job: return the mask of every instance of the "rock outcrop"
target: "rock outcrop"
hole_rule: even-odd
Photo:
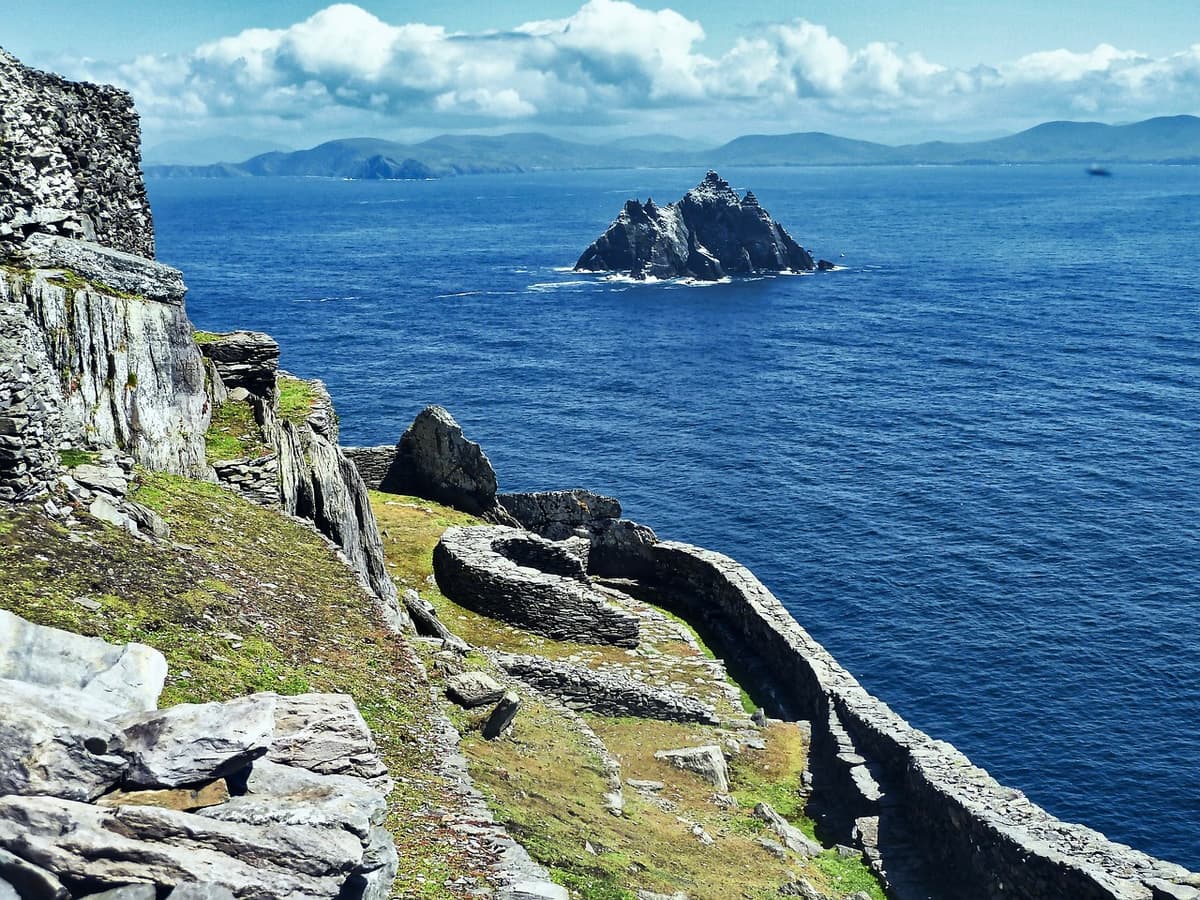
[[[130,94],[114,87],[72,82],[22,65],[0,48],[0,250],[36,233],[79,238],[150,259],[155,255],[152,219],[140,168],[139,121]]]
[[[574,268],[578,271],[629,273],[635,279],[688,277],[711,282],[731,275],[751,275],[764,272],[811,271],[817,267],[812,257],[762,208],[752,191],[741,197],[715,172],[709,171],[704,180],[677,202],[661,207],[649,198],[645,204],[630,199],[608,229],[582,253]]]
[[[446,596],[468,608],[552,638],[633,647],[638,644],[640,630],[637,618],[613,605],[587,582],[585,563],[574,546],[552,542],[523,531],[502,526],[458,527],[448,529],[434,549],[433,564],[438,586]]]
[[[213,362],[225,389],[229,391],[242,388],[250,393],[270,400],[274,398],[280,355],[279,344],[271,337],[261,332],[245,331],[196,336],[201,353]]]
[[[30,623],[5,611],[0,616],[0,851],[0,883],[16,885],[16,896],[67,900],[113,889],[128,892],[127,885],[145,885],[146,896],[236,897],[269,900],[386,899],[398,862],[391,836],[382,827],[390,784],[369,732],[350,698],[335,694],[282,697],[267,692],[222,702],[153,709],[166,672],[158,652],[136,644],[118,646]],[[234,797],[221,776],[239,782]]]

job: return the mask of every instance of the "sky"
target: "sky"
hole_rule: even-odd
[[[0,45],[27,63],[71,77],[118,84],[132,92],[143,118],[145,145],[226,144],[303,147],[336,137],[369,136],[413,141],[451,130],[487,133],[539,131],[591,142],[638,134],[669,134],[714,144],[742,134],[823,131],[887,143],[993,137],[1052,119],[1128,122],[1156,115],[1200,114],[1200,1],[1147,2],[1010,0],[1004,3],[853,0],[823,4],[764,0],[651,2],[647,0],[538,0],[436,4],[394,0],[361,0],[357,4],[268,0],[256,2],[42,0],[38,4],[0,0]]]

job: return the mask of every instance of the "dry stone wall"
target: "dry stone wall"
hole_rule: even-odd
[[[14,245],[35,232],[83,239],[151,259],[155,254],[153,224],[140,166],[140,124],[130,94],[113,87],[73,82],[23,66],[0,48],[0,244]]]

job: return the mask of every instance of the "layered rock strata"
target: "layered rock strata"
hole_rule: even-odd
[[[660,207],[650,198],[644,204],[630,199],[608,229],[582,253],[574,268],[578,271],[629,273],[635,279],[686,277],[714,282],[730,275],[751,275],[763,272],[812,271],[817,267],[812,257],[761,206],[751,191],[741,197],[715,172],[709,171],[704,180],[677,202]]]
[[[503,525],[448,528],[435,548],[432,562],[438,585],[446,596],[473,610],[552,638],[635,647],[639,639],[639,620],[614,605],[588,584],[581,548],[547,540]]]
[[[266,692],[221,703],[187,704],[154,710],[167,670],[161,654],[140,644],[118,646],[30,623],[0,611],[0,675],[6,701],[0,709],[0,878],[21,884],[21,897],[81,897],[131,884],[148,885],[150,896],[191,884],[180,896],[229,896],[283,900],[386,897],[398,863],[392,840],[382,826],[390,784],[369,732],[349,697],[338,695],[277,696]]]

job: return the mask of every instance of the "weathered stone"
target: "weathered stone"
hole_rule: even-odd
[[[448,528],[435,548],[432,562],[439,587],[447,597],[475,611],[520,626],[551,638],[614,644],[627,647],[637,646],[640,627],[637,618],[612,604],[589,585],[580,560],[565,547],[532,534],[500,525]]]
[[[66,880],[112,887],[141,881],[169,887],[186,882],[210,883],[226,887],[237,896],[268,900],[326,900],[338,896],[341,886],[362,861],[362,843],[355,835],[335,829],[292,826],[253,826],[219,821],[187,813],[150,807],[105,808],[51,797],[1,797],[0,802],[0,847],[21,852],[22,857]]]
[[[678,769],[693,772],[712,784],[720,794],[729,793],[729,778],[727,765],[721,748],[715,744],[698,747],[656,751],[654,755],[656,759],[664,760]]]
[[[497,703],[504,695],[504,688],[487,673],[476,671],[468,671],[448,678],[446,685],[446,692],[450,699],[464,707],[468,708]]]
[[[168,789],[129,791],[117,789],[95,799],[95,804],[102,806],[114,806],[129,805],[152,806],[183,811],[191,811],[224,803],[231,798],[227,782],[222,777],[200,787]]]
[[[176,886],[168,896],[169,900],[235,900],[233,893],[226,887],[210,883],[203,884],[197,883],[184,883]]]
[[[201,353],[213,362],[230,399],[234,400],[238,389],[269,400],[275,398],[276,378],[279,365],[280,351],[278,343],[266,333],[248,331],[233,331],[208,338],[199,345]]]
[[[0,878],[0,900],[23,900],[11,884],[2,878]]]
[[[570,892],[565,888],[555,883],[547,881],[519,881],[503,887],[498,894],[499,900],[570,900]]]
[[[91,800],[121,780],[127,768],[125,760],[111,752],[117,742],[117,732],[104,722],[88,719],[64,709],[53,712],[23,702],[8,689],[0,709],[0,794],[53,795],[79,800]],[[21,688],[20,683],[3,682],[11,688]]]
[[[71,469],[71,475],[75,481],[91,489],[104,491],[117,496],[123,496],[128,488],[128,482],[124,470],[115,465],[105,466],[86,464],[81,464]]]
[[[497,657],[499,664],[510,674],[566,703],[570,708],[610,716],[629,716],[669,721],[715,724],[719,721],[712,706],[672,690],[654,686],[618,672],[602,672],[583,666],[536,656],[504,654]]]
[[[481,731],[484,739],[493,740],[500,737],[513,722],[521,706],[520,696],[514,692],[510,691],[505,693],[503,697],[490,714],[483,724]]]
[[[88,507],[88,512],[92,517],[115,527],[132,531],[136,531],[136,526],[131,527],[132,519],[128,516],[105,494],[100,494],[95,496]]]
[[[401,437],[397,445],[395,457],[383,484],[383,490],[393,493],[410,494],[440,502],[476,515],[487,515],[496,512],[497,479],[492,465],[478,444],[466,438],[462,429],[447,410],[438,406],[430,406],[423,410]]]
[[[574,268],[583,271],[624,271],[636,278],[667,278],[687,276],[703,280],[718,280],[729,274],[748,275],[760,272],[811,271],[816,267],[812,258],[779,224],[773,221],[750,191],[741,199],[716,172],[709,171],[704,180],[676,203],[661,207],[649,200],[644,204],[630,199],[605,233],[584,251]]]
[[[95,894],[90,894],[83,900],[156,900],[157,892],[154,884],[132,884],[108,890]]]
[[[437,615],[433,605],[424,601],[413,589],[405,589],[402,594],[404,605],[419,635],[435,637],[443,641],[448,648],[464,653],[470,648],[467,643],[449,630]]]
[[[369,780],[386,778],[387,772],[370,730],[350,696],[342,694],[303,694],[276,698],[274,715],[274,736],[267,754],[270,761],[323,774],[341,774]]]
[[[7,884],[17,900],[69,900],[69,893],[54,875],[10,852],[0,849],[0,884]],[[0,891],[0,899],[4,896]]]
[[[0,677],[50,687],[62,687],[77,690],[88,699],[88,715],[94,715],[103,711],[109,716],[135,711],[154,709],[165,680],[167,669],[165,658],[158,651],[141,644],[114,645],[101,640],[31,623],[0,608]]]
[[[350,776],[322,775],[307,770],[260,760],[254,763],[247,781],[245,794],[231,798],[227,802],[198,810],[196,814],[209,818],[252,825],[296,825],[343,830],[355,835],[365,844],[373,827],[382,823],[387,811],[386,797],[364,781]]]
[[[587,529],[599,520],[616,519],[621,516],[621,505],[616,499],[581,489],[557,491],[499,494],[496,501],[523,527],[551,540],[560,541],[577,533],[580,528]]]
[[[26,261],[35,267],[50,270],[65,270],[96,284],[99,289],[119,292],[171,305],[181,305],[186,291],[181,271],[144,257],[81,240],[45,234],[33,234],[23,244]]]
[[[217,778],[235,771],[268,752],[275,737],[276,694],[255,694],[224,702],[201,704],[180,704],[163,710],[125,716],[115,722],[122,730],[121,752],[131,764],[125,780],[138,787],[177,787]]]
[[[786,847],[794,852],[810,857],[818,856],[822,850],[821,846],[807,836],[799,829],[792,825],[765,802],[759,802],[754,808],[753,813],[755,817],[766,823],[775,834],[779,836]]]

